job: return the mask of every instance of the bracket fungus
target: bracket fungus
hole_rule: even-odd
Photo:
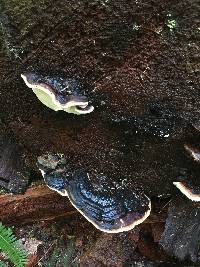
[[[185,181],[177,181],[172,183],[180,190],[181,194],[182,193],[189,199],[193,201],[198,202],[200,201],[200,185],[193,184],[192,181],[187,181],[183,180]],[[200,162],[200,152],[197,148],[193,148],[193,147],[188,145],[184,145],[185,149],[193,159],[194,161],[199,162]]]
[[[200,201],[200,189],[199,185],[198,187],[191,184],[193,183],[189,182],[183,181],[185,182],[175,182],[173,183],[180,191],[182,193],[188,198],[193,201],[197,201],[196,202]]]
[[[41,172],[48,187],[56,191],[63,196],[67,196],[74,207],[90,222],[98,229],[104,232],[111,233],[116,233],[130,230],[145,220],[149,216],[151,209],[151,203],[149,198],[143,193],[136,193],[126,188],[115,188],[111,190],[107,188],[96,188],[90,180],[89,174],[84,170],[77,170],[73,172],[69,171],[69,168],[66,163],[64,156],[57,154],[45,155],[38,158],[39,167]]]
[[[20,74],[26,85],[33,90],[39,100],[45,105],[51,109],[55,111],[63,110],[63,111],[79,115],[84,114],[90,113],[94,110],[93,106],[89,104],[87,97],[83,94],[83,90],[82,86],[79,81],[74,78],[64,78],[57,76],[52,77],[50,76],[44,76],[33,73],[28,73]]]

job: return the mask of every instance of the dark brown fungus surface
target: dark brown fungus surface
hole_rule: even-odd
[[[26,169],[24,163],[23,157],[22,155],[15,144],[13,139],[8,137],[2,136],[0,136],[0,187],[2,187],[8,190],[13,193],[18,193],[24,191],[24,190],[28,183],[29,177],[28,171]]]
[[[62,110],[69,113],[79,114],[86,114],[92,112],[94,109],[94,107],[89,105],[88,99],[84,94],[84,88],[78,80],[74,78],[65,78],[58,76],[45,76],[30,72],[28,73],[21,74],[21,76],[28,87],[31,88],[41,102],[48,107],[55,111]]]
[[[125,187],[117,187],[113,188],[105,187],[96,187],[91,183],[89,173],[84,170],[78,170],[71,172],[65,162],[64,164],[63,155],[49,155],[38,157],[39,166],[47,186],[56,191],[63,196],[67,196],[74,207],[90,222],[97,228],[102,231],[110,233],[116,233],[130,230],[145,220],[149,216],[151,209],[151,203],[149,199],[145,194],[131,191]],[[52,161],[52,165],[50,166],[50,161]]]
[[[181,260],[185,260],[188,259],[194,262],[198,261],[199,240],[200,232],[200,223],[199,225],[200,217],[200,206],[196,203],[190,201],[186,199],[178,199],[172,201],[168,211],[168,216],[166,222],[165,229],[162,235],[160,243],[164,248],[168,252]]]

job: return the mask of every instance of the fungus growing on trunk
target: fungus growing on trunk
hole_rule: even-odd
[[[49,188],[56,191],[63,196],[67,196],[74,207],[90,222],[98,229],[104,232],[112,233],[116,233],[131,230],[137,225],[141,223],[149,216],[151,209],[151,203],[148,197],[142,193],[136,193],[125,187],[115,188],[97,188],[91,183],[89,175],[85,170],[76,170],[73,172],[70,171],[63,157],[57,154],[42,156],[38,158],[39,167],[46,183]],[[49,165],[52,160],[52,166]]]
[[[74,78],[64,78],[56,76],[55,77],[39,75],[35,73],[25,73],[20,75],[28,87],[31,88],[41,102],[52,110],[57,111],[62,110],[66,112],[76,114],[78,115],[90,113],[94,110],[94,107],[89,104],[87,97],[84,94],[82,86],[79,81]]]
[[[200,162],[200,151],[198,149],[193,147],[189,145],[184,145],[185,150],[186,150],[193,159],[198,162],[199,160]]]
[[[200,187],[195,186],[188,182],[184,181],[185,182],[174,182],[173,184],[188,198],[193,201],[200,201]]]
[[[173,182],[173,183],[185,196],[193,201],[197,201],[196,202],[200,201],[200,185],[195,185],[191,182],[193,181],[187,181],[183,180],[185,181],[181,181]],[[184,145],[184,146],[186,150],[193,159],[194,160],[198,162],[200,161],[200,151],[196,148],[191,147],[193,146],[188,145]]]

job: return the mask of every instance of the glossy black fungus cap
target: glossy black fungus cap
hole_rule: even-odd
[[[40,168],[46,183],[51,189],[56,191],[63,196],[67,196],[74,207],[90,222],[97,228],[105,232],[112,233],[116,233],[130,230],[145,220],[149,216],[151,209],[151,203],[147,196],[142,193],[136,193],[124,187],[120,187],[111,189],[94,187],[90,180],[89,175],[85,170],[77,170],[73,173],[69,171],[66,164],[60,164],[58,160],[55,166],[55,158],[49,155],[45,160],[41,161],[42,157],[39,158],[40,164]],[[49,156],[53,158],[53,168],[49,164]],[[45,165],[41,167],[41,162]]]
[[[103,190],[94,189],[92,185],[89,180],[88,174],[84,171],[80,171],[74,173],[73,179],[69,181],[67,188],[67,194],[72,204],[79,210],[81,214],[97,228],[105,232],[115,233],[129,230],[133,228],[138,224],[142,222],[147,218],[150,213],[150,201],[145,195],[139,194],[141,195],[136,194],[128,189],[122,188],[106,191],[105,189]]]

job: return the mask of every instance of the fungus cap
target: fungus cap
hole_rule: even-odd
[[[39,100],[45,105],[51,109],[55,111],[62,110],[69,113],[78,114],[76,115],[91,113],[94,109],[94,107],[89,105],[87,97],[76,92],[76,86],[80,87],[80,85],[75,83],[75,79],[65,79],[58,77],[53,77],[45,76],[47,77],[40,76],[34,73],[26,73],[21,75],[26,85],[33,90]]]
[[[198,202],[200,201],[200,187],[193,186],[191,183],[188,183],[184,181],[185,182],[173,182],[174,185],[189,199],[193,201]]]
[[[58,166],[58,169],[47,170],[45,167],[40,165],[40,170],[48,187],[57,192],[63,196],[67,196],[74,207],[90,222],[98,229],[104,232],[111,233],[117,233],[133,229],[135,226],[141,223],[150,215],[151,207],[150,199],[144,193],[136,193],[126,188],[116,188],[113,190],[109,190],[106,188],[95,188],[91,182],[88,173],[83,170],[78,170],[72,173],[67,172],[67,168],[63,168],[63,173],[61,170],[61,166]]]
[[[187,151],[192,158],[196,161],[200,161],[200,151],[198,149],[191,147],[193,146],[188,145],[184,145],[185,150]]]
[[[183,180],[185,181],[177,181],[172,183],[189,199],[196,202],[200,201],[200,186],[197,186],[191,183],[193,182],[189,181]],[[191,147],[193,146],[188,145],[184,145],[184,147],[189,154],[195,161],[199,162],[200,160],[200,153],[198,149]]]

